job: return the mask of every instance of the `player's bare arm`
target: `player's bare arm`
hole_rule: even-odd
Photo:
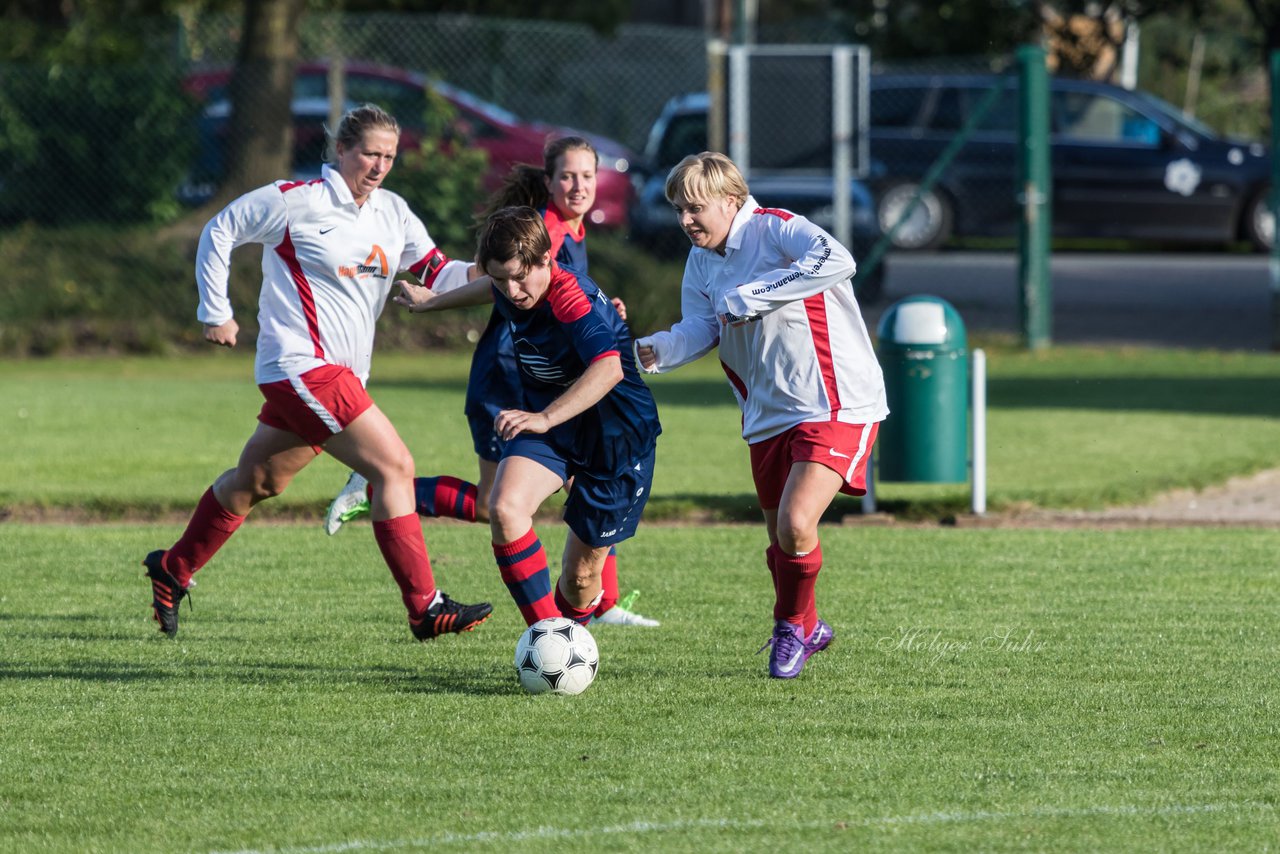
[[[392,298],[411,312],[440,311],[476,305],[490,304],[493,302],[492,279],[485,274],[455,289],[439,295],[427,287],[412,273],[405,271],[397,275],[397,282],[400,287],[401,292]]]
[[[539,434],[544,433],[582,413],[605,397],[624,377],[620,358],[615,355],[595,360],[573,385],[541,412],[528,412],[520,410],[502,410],[495,420],[495,431],[506,442],[523,432]]]

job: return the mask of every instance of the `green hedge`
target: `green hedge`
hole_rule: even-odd
[[[10,272],[0,279],[0,356],[31,356],[87,352],[130,352],[155,353],[204,346],[195,316],[197,296],[193,275],[194,250],[203,220],[189,219],[169,228],[82,226],[61,229],[28,224],[0,233],[0,267]],[[651,257],[621,237],[601,232],[590,235],[591,272],[604,291],[627,301],[631,327],[640,335],[678,319],[681,262],[665,263]],[[483,328],[488,311],[480,309],[424,317],[411,315],[390,304],[380,322],[378,345],[381,350],[463,345]],[[230,295],[247,342],[254,335],[257,297],[260,289],[260,251],[248,247],[234,253]]]
[[[132,223],[170,220],[179,212],[175,194],[192,161],[197,108],[181,90],[179,68],[167,65],[76,67],[55,64],[0,67],[0,221],[62,225],[90,222]]]

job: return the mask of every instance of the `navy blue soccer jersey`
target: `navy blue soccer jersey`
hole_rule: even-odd
[[[501,456],[501,443],[492,427],[498,412],[504,409],[525,409],[517,373],[516,362],[507,325],[495,309],[477,345],[470,369],[464,410],[470,426],[477,455],[484,459],[496,462]],[[552,241],[553,258],[560,265],[584,274],[588,269],[585,227],[580,224],[575,234],[553,204],[540,211]]]
[[[551,431],[551,438],[572,464],[590,471],[599,478],[623,470],[651,451],[661,430],[655,403],[634,362],[630,330],[619,317],[609,298],[588,277],[553,264],[548,292],[534,308],[521,311],[495,289],[495,306],[511,332],[523,393],[531,411],[542,411],[556,399],[598,359],[617,354],[623,367],[623,379],[597,404]]]

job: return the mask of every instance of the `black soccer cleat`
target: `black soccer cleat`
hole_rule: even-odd
[[[159,630],[171,638],[176,636],[178,629],[178,610],[181,600],[188,596],[188,589],[181,586],[163,566],[164,550],[157,550],[148,554],[143,562],[152,583],[153,597],[153,617],[159,625]]]
[[[442,592],[440,601],[426,612],[420,620],[409,619],[409,623],[414,636],[420,641],[428,641],[447,633],[459,633],[472,630],[488,618],[492,610],[491,604],[484,602],[472,605],[468,605],[457,602]]]

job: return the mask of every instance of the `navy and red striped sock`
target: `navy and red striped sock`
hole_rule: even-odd
[[[554,592],[554,602],[561,615],[575,621],[581,625],[586,626],[597,609],[600,601],[600,595],[596,596],[585,608],[578,608],[567,601],[560,590],[557,583]]]
[[[554,600],[546,552],[532,527],[525,535],[510,543],[505,544],[493,543],[493,551],[502,578],[528,626],[544,618],[560,616]]]
[[[476,485],[451,476],[414,478],[416,512],[421,516],[451,518],[472,522],[476,522],[476,505],[477,489]]]
[[[617,604],[620,594],[617,572],[616,547],[611,546],[606,556],[602,573],[602,597],[598,605],[593,612],[594,616],[599,617]]]

